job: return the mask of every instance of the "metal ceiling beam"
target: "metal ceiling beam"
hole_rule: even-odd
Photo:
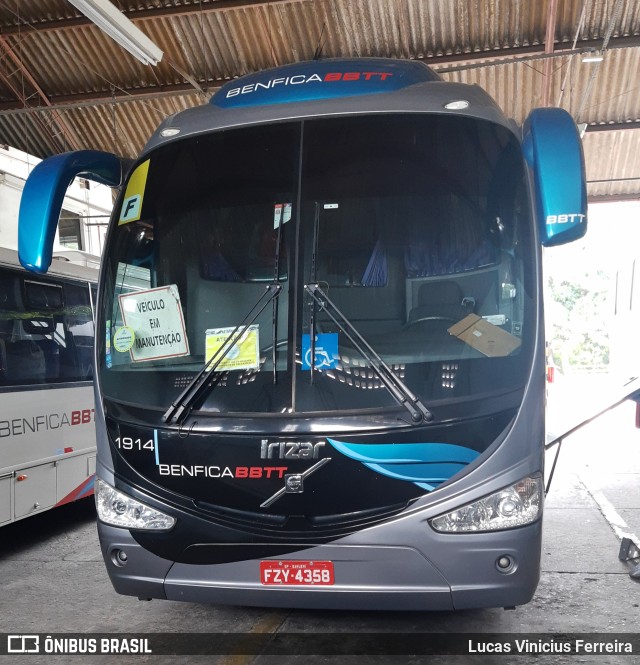
[[[302,4],[309,0],[217,0],[212,3],[196,3],[174,6],[140,9],[122,12],[126,17],[135,22],[160,18],[170,18],[208,13],[213,13],[239,9],[250,9],[285,4]],[[0,35],[6,36],[20,33],[24,33],[24,28],[28,26],[40,32],[61,30],[78,27],[94,25],[85,15],[71,18],[53,19],[42,21],[27,22],[17,25],[5,26],[0,29]]]
[[[627,201],[633,201],[640,200],[640,193],[628,193],[624,194],[620,193],[621,194],[616,194],[596,195],[588,194],[587,199],[589,203],[620,202]]]
[[[35,119],[36,123],[45,136],[50,140],[52,144],[57,145],[60,151],[64,151],[65,147],[59,140],[59,137],[53,132],[50,124],[47,124],[46,119],[42,115],[38,115]],[[0,70],[0,79],[23,105],[23,107],[27,108],[27,99],[22,91],[18,88],[7,74]]]
[[[601,45],[601,40],[590,40],[579,43],[579,48],[566,50],[562,48],[556,48],[552,54],[546,54],[541,46],[518,47],[442,56],[429,57],[421,60],[442,74],[454,71],[503,64],[510,62],[542,59],[549,60],[591,50],[594,44]],[[49,110],[66,110],[74,108],[84,108],[94,105],[126,103],[136,101],[148,101],[170,95],[189,95],[195,92],[192,85],[181,83],[150,87],[112,90],[51,97],[45,102]],[[45,111],[41,105],[25,109],[23,104],[18,102],[0,102],[0,114],[7,114]],[[610,40],[609,50],[616,48],[640,48],[640,37],[623,37]],[[215,93],[228,79],[224,79],[207,86],[207,93]],[[444,64],[464,63],[459,66],[440,67]]]
[[[4,37],[0,36],[0,50],[4,52],[9,60],[11,60],[31,87],[37,94],[47,107],[52,107],[52,104],[21,59],[13,50]],[[80,149],[81,145],[75,132],[71,126],[67,123],[65,118],[59,114],[58,110],[52,108],[52,119],[60,129],[64,136],[69,148]],[[18,91],[18,98],[23,105],[26,105],[27,101]]]
[[[172,96],[191,96],[198,95],[197,91],[189,84],[172,84],[168,85],[132,89],[127,91],[123,90],[107,91],[61,96],[50,99],[50,106],[32,106],[26,108],[22,105],[15,102],[0,103],[0,115],[18,115],[32,113],[51,112],[55,110],[62,111],[81,108],[88,108],[94,106],[106,106],[114,104],[123,104],[133,102],[145,102]],[[209,87],[209,92],[214,92],[222,86]]]
[[[586,128],[587,133],[599,132],[614,131],[634,129],[640,129],[640,119],[623,122],[618,122],[600,123],[588,124]]]
[[[211,13],[217,13],[239,9],[250,9],[288,4],[304,4],[310,0],[217,0],[213,3],[203,4],[196,3],[134,10],[123,12],[126,17],[135,22],[163,18],[170,18]],[[29,22],[24,20],[19,24],[0,27],[0,36],[22,35],[69,29],[78,27],[95,25],[83,15],[78,17]],[[544,53],[545,45],[525,46],[440,56],[434,56],[441,62],[452,62],[497,56],[501,53],[505,58],[516,54],[537,53]],[[608,49],[640,46],[638,37],[613,37],[608,40]],[[602,38],[579,41],[576,48],[591,49],[602,47]],[[555,50],[564,50],[573,48],[572,42],[566,41],[553,44]],[[25,28],[32,30],[25,34]]]
[[[554,53],[554,47],[556,27],[557,5],[557,0],[550,0],[548,7],[546,35],[545,40],[545,54],[549,55]],[[543,84],[542,97],[542,106],[546,107],[550,105],[550,101],[552,81],[553,66],[552,59],[548,58],[544,62],[542,86]]]

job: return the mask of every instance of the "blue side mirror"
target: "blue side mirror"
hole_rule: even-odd
[[[583,236],[587,229],[587,201],[584,159],[581,140],[575,123],[569,113],[559,108],[541,108],[532,110],[526,121],[523,130],[523,147],[525,159],[533,173],[536,198],[536,211],[541,239],[544,246],[554,246],[573,241]]]
[[[98,151],[84,150],[54,156],[43,161],[34,168],[27,180],[22,194],[19,213],[18,248],[20,262],[28,270],[38,273],[46,273],[51,263],[54,238],[66,190],[74,177],[81,176],[115,188],[121,183],[122,169],[120,159],[112,154]]]

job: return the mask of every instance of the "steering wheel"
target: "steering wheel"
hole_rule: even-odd
[[[447,316],[431,315],[433,316],[427,316],[421,317],[411,321],[407,322],[404,327],[406,329],[417,324],[430,321],[441,321],[449,323],[455,323],[459,320],[453,317]]]
[[[269,345],[265,347],[260,349],[260,354],[264,354],[272,352],[273,348],[273,344],[269,344]],[[276,344],[276,349],[280,349],[279,348],[287,345],[289,341],[288,339],[283,339],[285,340],[278,340]]]

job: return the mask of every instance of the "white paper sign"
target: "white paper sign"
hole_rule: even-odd
[[[152,289],[133,292],[118,296],[125,325],[134,331],[134,340],[130,350],[131,357],[134,362],[154,360],[189,355],[188,343],[178,289],[175,284]]]

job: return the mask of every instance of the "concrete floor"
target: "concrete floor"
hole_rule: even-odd
[[[640,534],[640,431],[633,427],[635,406],[628,402],[566,439],[545,508],[542,578],[533,602],[514,611],[493,610],[439,613],[312,612],[214,606],[157,601],[145,602],[117,595],[111,587],[100,556],[95,526],[95,514],[91,500],[62,508],[0,529],[0,633],[178,632],[253,633],[295,632],[324,633],[522,633],[589,632],[610,634],[640,632],[640,583],[629,578],[629,567],[618,560],[620,533]],[[501,657],[490,655],[464,656],[234,656],[29,656],[28,663],[219,663],[223,665],[284,665],[295,662],[310,665],[322,663],[530,663],[532,656]],[[545,655],[535,659],[544,663],[599,663],[640,662],[638,655],[623,659],[618,655],[579,656]],[[19,662],[20,656],[2,656],[1,662]]]

